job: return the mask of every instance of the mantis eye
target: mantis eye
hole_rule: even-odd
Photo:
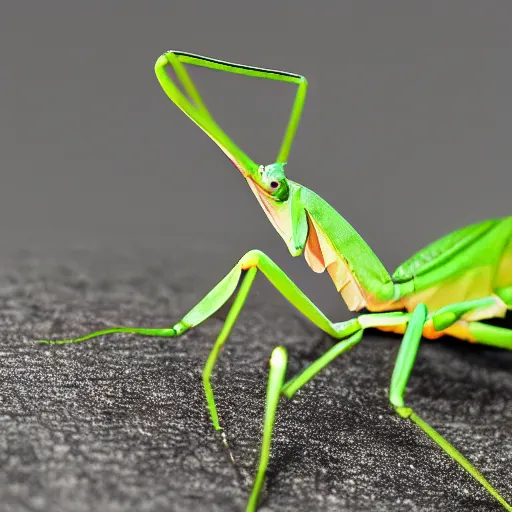
[[[266,166],[260,166],[259,170],[259,176],[257,180],[261,188],[273,199],[278,202],[287,201],[289,194],[289,187],[286,178],[282,169],[283,164],[274,164]]]
[[[273,179],[269,184],[270,189],[269,193],[273,199],[279,202],[286,201],[289,196],[289,187],[286,179],[280,180],[280,181]]]

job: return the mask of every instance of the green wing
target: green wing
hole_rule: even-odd
[[[467,226],[449,234],[432,243],[417,253],[397,268],[392,277],[395,283],[404,283],[414,279],[415,284],[414,289],[419,291],[440,282],[453,276],[462,274],[469,269],[485,266],[498,266],[501,257],[506,246],[510,243],[512,236],[512,217],[488,220]]]

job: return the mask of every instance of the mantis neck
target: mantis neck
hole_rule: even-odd
[[[310,190],[297,184],[293,184],[300,189],[300,200],[307,214],[309,228],[304,253],[307,263],[316,272],[328,271],[337,289],[341,293],[350,311],[358,311],[365,308],[371,311],[383,311],[391,309],[396,305],[399,298],[396,287],[384,266],[369,246],[351,225],[333,208],[326,201]]]

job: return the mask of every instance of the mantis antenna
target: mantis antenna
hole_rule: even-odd
[[[184,64],[192,65],[236,74],[297,84],[297,90],[291,113],[276,161],[276,163],[286,163],[300,120],[306,97],[308,83],[305,77],[296,74],[238,64],[200,56],[194,54],[171,50],[163,54],[157,61],[155,65],[155,72],[158,80],[163,89],[171,100],[217,144],[239,170],[245,175],[255,173],[259,166],[236,145],[219,126],[213,118],[206,107]],[[169,64],[172,67],[181,86],[188,95],[190,100],[186,96],[168,75],[166,68]]]

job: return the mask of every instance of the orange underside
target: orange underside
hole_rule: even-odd
[[[468,322],[464,321],[459,321],[443,331],[436,331],[433,327],[432,321],[427,321],[423,330],[423,336],[428,339],[437,339],[443,336],[448,335],[463,340],[471,342],[476,342],[476,341],[469,331]],[[402,335],[405,333],[406,325],[403,325],[375,327],[378,329],[385,332],[391,332]]]

